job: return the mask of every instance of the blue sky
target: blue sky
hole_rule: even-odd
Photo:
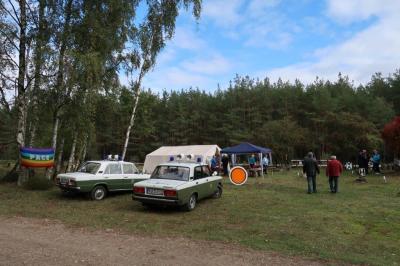
[[[200,20],[196,22],[189,12],[182,11],[177,23],[175,36],[159,56],[157,64],[152,72],[147,75],[143,81],[143,86],[157,90],[177,90],[193,87],[212,92],[219,85],[224,89],[237,74],[261,79],[268,77],[274,82],[280,77],[284,80],[293,81],[297,78],[306,83],[314,82],[315,78],[335,80],[339,72],[349,76],[355,85],[367,83],[374,72],[382,72],[385,76],[400,67],[400,17],[397,13],[400,9],[400,0],[233,0],[203,0],[203,7]]]

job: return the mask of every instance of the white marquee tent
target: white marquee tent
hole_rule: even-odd
[[[215,155],[216,149],[221,150],[218,145],[190,145],[186,146],[163,146],[156,150],[146,155],[143,170],[146,173],[152,173],[152,172],[158,164],[170,161],[172,156],[176,161],[176,156],[180,154],[188,155],[190,154],[194,155],[195,161],[199,160],[204,163],[207,163],[211,161],[213,155]]]

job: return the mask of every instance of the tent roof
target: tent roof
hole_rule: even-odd
[[[215,153],[216,148],[220,149],[218,145],[214,144],[215,145],[197,145],[175,146],[163,146],[147,155],[150,156],[159,156],[176,154],[193,154],[197,155],[210,153]]]
[[[258,146],[245,142],[247,143],[241,143],[238,145],[232,147],[228,147],[221,150],[221,153],[232,154],[242,154],[257,153],[261,153],[266,154],[271,152],[272,151],[271,149]]]

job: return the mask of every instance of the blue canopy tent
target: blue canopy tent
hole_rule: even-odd
[[[269,148],[261,147],[250,143],[244,142],[246,143],[241,143],[237,145],[232,147],[228,147],[221,150],[221,153],[232,155],[232,164],[234,165],[236,161],[236,155],[247,154],[259,154],[259,159],[261,163],[262,161],[262,157],[263,153],[264,155],[268,154],[269,156],[270,162],[272,162],[272,150]],[[262,174],[263,172],[263,166],[260,162]]]

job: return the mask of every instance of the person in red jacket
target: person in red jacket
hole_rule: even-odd
[[[341,162],[335,158],[337,157],[333,155],[332,155],[328,161],[326,169],[326,174],[329,178],[329,182],[330,188],[331,193],[337,193],[338,191],[338,180],[343,170],[343,166]]]

